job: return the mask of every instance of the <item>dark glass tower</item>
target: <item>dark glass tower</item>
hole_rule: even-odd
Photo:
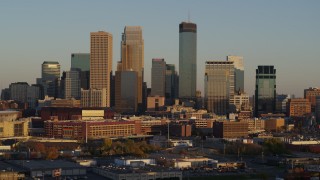
[[[276,109],[276,69],[274,69],[274,66],[258,66],[258,69],[256,69],[256,77],[255,98],[255,116],[257,117],[262,114],[265,113],[274,113]]]

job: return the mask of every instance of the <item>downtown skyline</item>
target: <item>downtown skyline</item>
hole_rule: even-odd
[[[235,1],[220,2],[203,1],[199,2],[185,1],[180,7],[178,2],[154,2],[140,1],[135,5],[142,5],[130,15],[120,8],[122,2],[128,5],[123,9],[127,10],[134,3],[127,1],[104,3],[105,2],[94,3],[79,1],[62,2],[60,3],[33,1],[28,3],[15,1],[0,4],[0,17],[9,17],[2,20],[3,28],[1,35],[0,56],[1,63],[0,70],[0,89],[7,88],[11,82],[27,82],[32,85],[41,73],[41,65],[43,61],[58,61],[61,66],[61,71],[65,71],[70,69],[72,53],[90,53],[90,33],[101,30],[111,33],[113,37],[113,72],[117,71],[115,65],[120,59],[121,34],[125,26],[141,26],[145,42],[144,75],[149,87],[151,87],[151,70],[152,58],[163,58],[169,64],[174,64],[179,68],[179,24],[184,21],[188,21],[188,10],[190,11],[191,21],[197,25],[197,90],[204,91],[204,70],[206,61],[223,60],[229,55],[242,56],[244,60],[245,82],[245,90],[249,95],[253,95],[255,83],[255,70],[258,65],[274,65],[277,70],[277,93],[294,94],[301,98],[305,88],[319,86],[317,64],[318,52],[320,40],[318,34],[320,27],[317,22],[319,2],[313,0],[306,3],[299,1],[271,1],[267,3],[248,1],[239,2]],[[107,12],[107,6],[112,5],[116,7]],[[232,9],[235,5],[238,9]],[[160,14],[164,11],[168,14]]]

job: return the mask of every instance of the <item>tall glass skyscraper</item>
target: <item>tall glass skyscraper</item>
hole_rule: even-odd
[[[207,61],[205,67],[205,102],[207,110],[218,115],[225,115],[229,113],[230,107],[230,99],[232,99],[234,95],[234,66],[233,62],[227,61]]]
[[[260,114],[267,113],[274,113],[276,108],[276,69],[274,69],[274,66],[270,66],[267,65],[263,66],[258,66],[258,69],[256,69],[256,78],[255,99],[255,115],[257,118]]]
[[[196,72],[197,66],[197,28],[196,24],[188,22],[182,22],[179,26],[179,98],[195,98],[196,96],[196,86],[197,70]]]

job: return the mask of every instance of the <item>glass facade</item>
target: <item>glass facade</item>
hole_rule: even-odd
[[[60,65],[58,62],[52,61],[44,61],[42,65],[42,76],[41,78],[37,80],[37,84],[41,84],[43,87],[44,96],[47,95],[50,97],[58,97],[59,95],[58,91],[59,87],[60,69]]]
[[[197,63],[197,28],[196,24],[192,23],[190,23],[182,22],[179,26],[179,97],[182,98],[192,98],[196,97],[196,93]]]
[[[256,78],[255,99],[255,114],[257,118],[260,114],[269,113],[274,113],[276,108],[276,69],[274,69],[274,66],[258,66],[258,69],[256,69]]]
[[[81,71],[90,71],[90,53],[72,53],[71,56],[71,69],[79,69]]]
[[[227,61],[207,61],[205,69],[205,102],[207,110],[218,115],[226,115],[230,110],[230,102],[229,100],[233,98],[234,94],[234,67],[233,62]]]

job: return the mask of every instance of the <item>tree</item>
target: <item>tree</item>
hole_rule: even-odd
[[[267,152],[275,154],[281,154],[288,153],[287,148],[286,150],[285,145],[281,140],[274,138],[270,138],[265,141],[263,146],[264,146],[267,151]]]
[[[46,155],[46,159],[48,160],[52,160],[58,158],[59,155],[58,150],[58,149],[54,147],[49,147],[51,148],[48,148]]]

